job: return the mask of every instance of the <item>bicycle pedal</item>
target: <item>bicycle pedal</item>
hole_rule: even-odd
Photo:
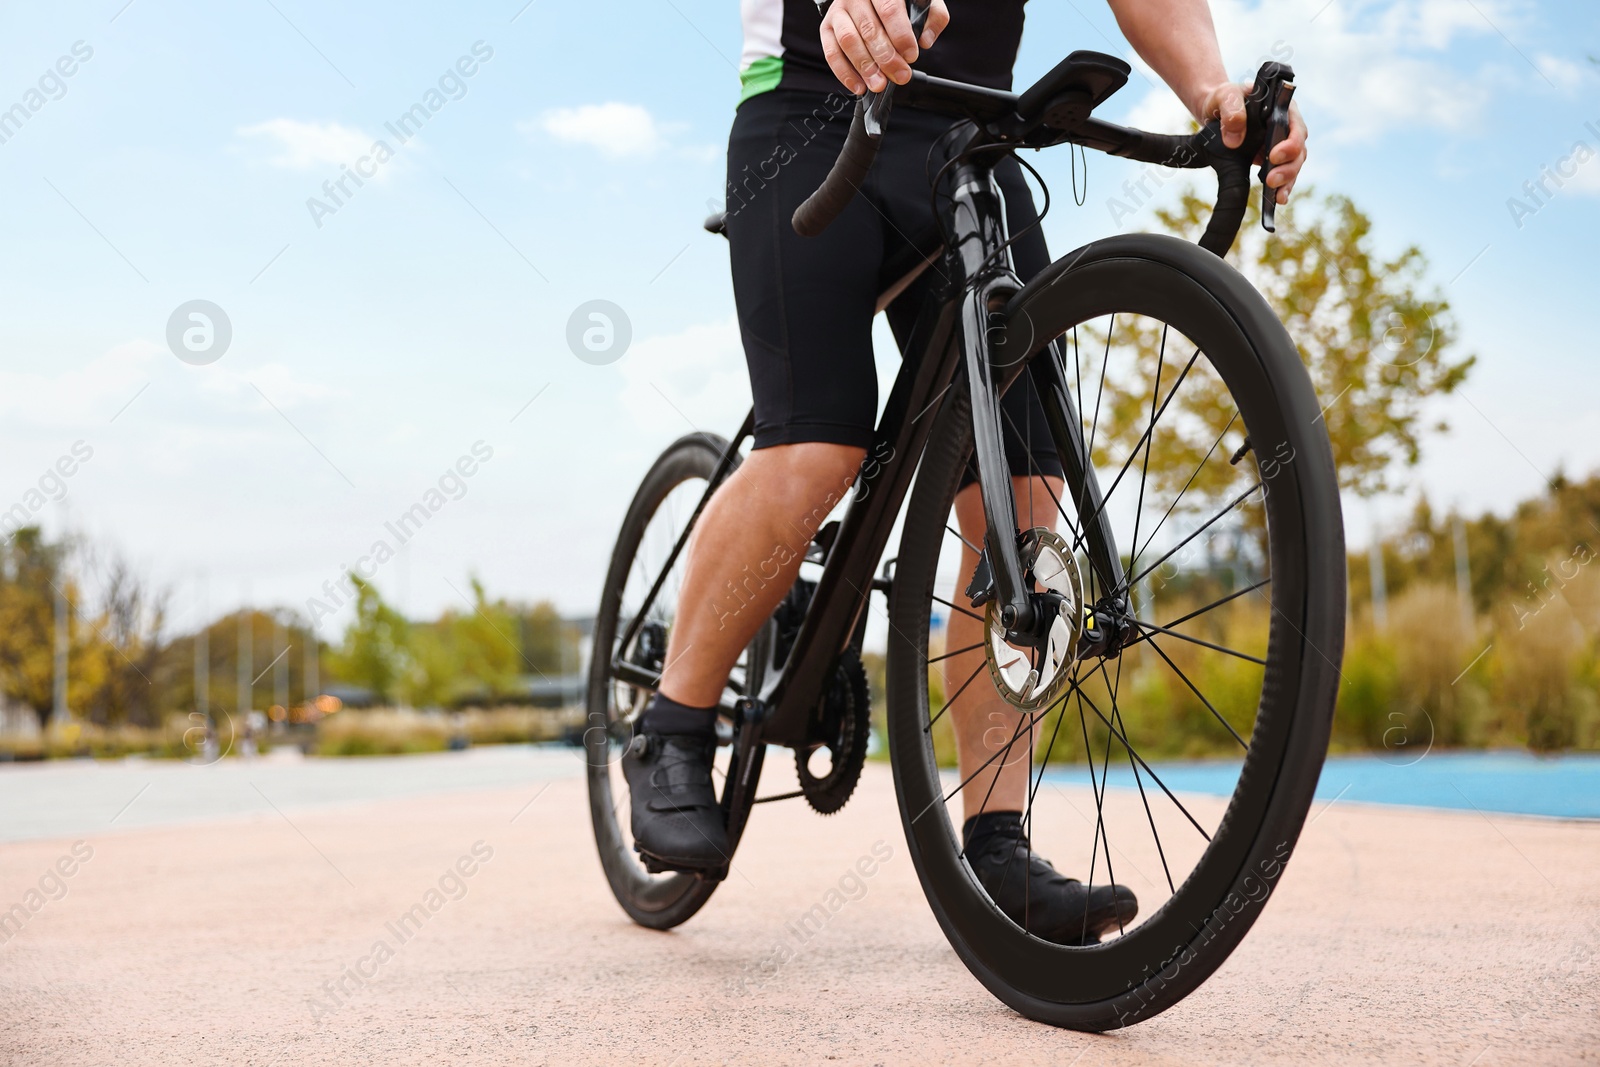
[[[713,868],[709,869],[677,864],[662,860],[640,849],[635,844],[635,851],[649,874],[681,873],[694,875],[708,881],[725,881],[728,871],[726,867]]]

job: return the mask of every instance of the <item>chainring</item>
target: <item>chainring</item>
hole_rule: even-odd
[[[863,769],[870,737],[871,721],[870,691],[864,666],[857,652],[851,647],[841,655],[822,705],[822,735],[828,739],[810,747],[796,750],[796,771],[805,798],[813,809],[824,815],[836,813],[843,808],[853,793]],[[826,749],[830,758],[830,767],[827,773],[817,777],[808,765],[819,749]]]

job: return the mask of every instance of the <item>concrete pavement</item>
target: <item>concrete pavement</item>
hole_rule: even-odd
[[[475,789],[420,763],[392,762],[435,787],[358,801],[320,794],[228,815],[131,828],[63,824],[69,833],[0,844],[0,910],[38,894],[41,905],[0,947],[0,1062],[22,1064],[613,1063],[950,1063],[1063,1064],[1429,1063],[1462,1065],[1593,1063],[1600,1059],[1600,824],[1338,805],[1317,814],[1263,919],[1220,973],[1178,1008],[1122,1033],[1100,1036],[1059,1031],[1023,1020],[990,997],[955,958],[928,912],[903,847],[887,767],[874,764],[847,810],[826,820],[796,802],[758,808],[734,874],[696,919],[666,935],[632,926],[611,898],[592,850],[583,782],[559,755],[526,763],[528,779],[511,785],[491,774]],[[829,893],[863,856],[876,856],[864,890],[803,941],[791,924]],[[239,772],[266,797],[292,792],[265,762]]]

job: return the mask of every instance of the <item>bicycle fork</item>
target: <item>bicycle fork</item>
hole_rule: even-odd
[[[1038,630],[1050,622],[1041,615],[1023,559],[1011,476],[1005,453],[1000,398],[1009,377],[1007,369],[1033,352],[1033,338],[1007,339],[996,315],[1022,286],[1010,263],[1002,197],[989,168],[968,162],[956,168],[950,220],[958,237],[955,246],[965,277],[972,279],[961,306],[960,345],[969,393],[976,463],[987,526],[982,556],[968,592],[976,605],[994,599],[1007,642],[1032,643]],[[1064,464],[1068,494],[1080,518],[1089,517],[1077,537],[1110,595],[1116,596],[1124,583],[1123,571],[1075,405],[1066,382],[1059,341],[1051,341],[1049,352],[1031,361],[1028,369],[1043,405],[1050,434]]]

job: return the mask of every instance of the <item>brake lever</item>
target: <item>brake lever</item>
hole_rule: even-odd
[[[1267,108],[1262,160],[1257,176],[1262,185],[1262,200],[1261,219],[1263,228],[1268,232],[1275,232],[1276,190],[1266,185],[1266,179],[1272,168],[1271,155],[1274,148],[1288,136],[1290,125],[1290,106],[1296,87],[1293,81],[1294,73],[1291,67],[1282,64],[1270,63],[1263,65],[1257,77],[1257,90],[1261,91]]]
[[[882,92],[867,91],[864,98],[863,125],[867,134],[875,139],[881,137],[886,127],[892,104],[896,84],[890,81]],[[915,0],[908,0],[907,9],[914,38],[920,39],[932,2],[920,3]]]

